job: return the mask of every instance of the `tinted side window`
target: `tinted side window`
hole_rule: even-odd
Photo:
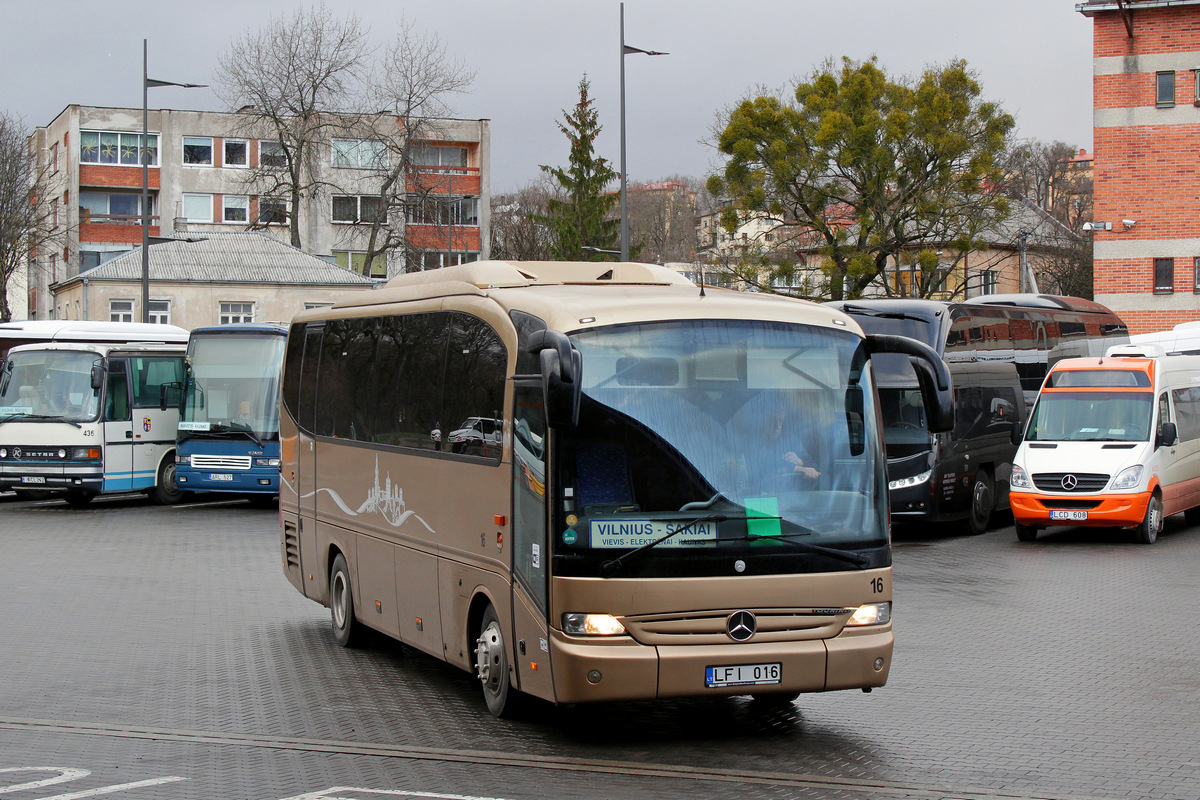
[[[497,332],[484,321],[464,313],[453,312],[446,363],[446,390],[443,400],[443,421],[455,428],[472,424],[469,419],[475,416],[491,422],[478,427],[481,432],[487,431],[489,423],[493,432],[499,432],[503,408],[507,361],[507,352]],[[461,453],[499,459],[500,451],[496,436],[482,435],[457,443]]]
[[[1200,439],[1200,388],[1192,388],[1172,390],[1172,396],[1175,412],[1175,419],[1179,441],[1183,442]]]
[[[382,322],[379,343],[375,359],[375,369],[378,374],[376,415],[377,437],[375,441],[426,450],[441,449],[443,433],[448,432],[449,424],[440,416],[445,376],[445,353],[449,315],[443,311],[385,318]]]
[[[315,430],[316,388],[323,331],[323,326],[310,326],[305,331],[297,403],[297,424],[303,430],[311,434]]]
[[[325,436],[349,438],[349,427],[350,415],[347,396],[351,390],[351,385],[346,381],[343,371],[344,355],[351,336],[348,320],[334,320],[326,323],[325,327],[317,376],[317,399],[315,413],[314,433]]]
[[[282,398],[284,406],[293,418],[298,418],[298,412],[300,388],[301,368],[304,350],[305,328],[303,322],[291,326],[288,335],[285,354]]]

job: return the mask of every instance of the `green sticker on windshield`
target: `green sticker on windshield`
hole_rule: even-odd
[[[782,531],[779,516],[779,503],[777,497],[745,498],[745,507],[748,515],[747,526],[748,534],[752,536],[780,536]],[[758,545],[771,545],[778,543],[768,538],[750,542],[751,546]],[[764,517],[756,519],[752,517]]]

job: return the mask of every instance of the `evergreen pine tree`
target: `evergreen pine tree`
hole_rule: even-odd
[[[595,155],[594,142],[601,130],[597,113],[588,94],[590,85],[585,75],[579,84],[579,101],[572,114],[564,111],[565,124],[557,123],[570,142],[569,166],[565,168],[541,165],[540,169],[553,177],[563,191],[563,198],[548,200],[546,214],[532,217],[548,227],[553,238],[552,253],[555,260],[588,261],[616,260],[614,256],[596,250],[620,251],[620,220],[611,213],[619,198],[617,194],[605,192],[606,187],[619,176],[607,159]]]

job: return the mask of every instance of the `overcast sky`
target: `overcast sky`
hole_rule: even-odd
[[[892,76],[918,74],[924,66],[963,57],[979,75],[985,96],[1016,116],[1019,137],[1062,141],[1091,150],[1091,21],[1075,11],[1073,0],[629,0],[625,4],[625,35],[628,45],[671,53],[666,57],[626,56],[627,163],[630,181],[649,181],[677,174],[705,177],[717,163],[707,142],[716,113],[759,87],[787,86],[829,57],[877,58]],[[566,165],[568,143],[555,124],[577,100],[577,83],[586,72],[603,129],[597,150],[618,166],[620,122],[619,3],[615,0],[373,0],[342,0],[328,5],[339,16],[352,8],[369,24],[374,39],[383,44],[406,17],[418,32],[436,33],[447,45],[448,53],[479,70],[472,94],[455,100],[455,117],[492,120],[492,192],[512,190],[539,177],[538,164]],[[148,39],[151,78],[211,84],[213,70],[234,36],[300,4],[283,0],[225,0],[92,3],[81,0],[0,0],[0,73],[6,78],[0,110],[22,118],[29,127],[46,124],[68,104],[141,107],[142,39]],[[150,107],[222,110],[210,89],[155,88],[150,93]]]

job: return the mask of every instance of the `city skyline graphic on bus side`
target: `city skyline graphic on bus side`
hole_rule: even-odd
[[[381,483],[378,456],[375,465],[373,486],[367,491],[367,497],[356,511],[333,489],[322,487],[300,497],[301,500],[310,498],[322,492],[327,493],[342,511],[351,516],[377,514],[394,527],[400,528],[409,518],[413,518],[430,532],[436,534],[435,530],[421,517],[413,511],[407,510],[403,497],[403,488],[397,484],[393,485],[390,474],[386,473]],[[289,484],[294,493],[296,488]]]

